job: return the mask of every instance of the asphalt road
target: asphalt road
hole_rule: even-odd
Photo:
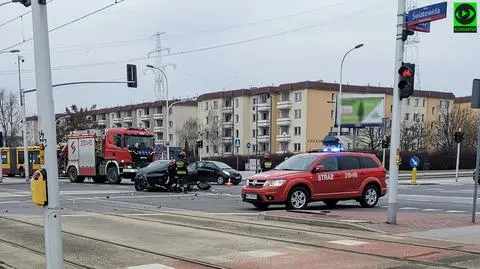
[[[136,192],[132,184],[127,182],[120,185],[96,184],[88,182],[79,184],[73,184],[65,180],[61,180],[60,188],[65,215],[81,209],[100,210],[107,212],[128,213],[139,213],[138,205],[142,206],[142,213],[158,208],[202,211],[207,212],[228,214],[259,213],[252,205],[242,202],[240,197],[241,191],[241,185],[232,187],[213,185],[211,190],[194,192],[183,194],[160,192]],[[417,182],[429,185],[402,185],[409,182],[401,182],[398,191],[399,210],[407,211],[438,212],[456,214],[470,214],[472,209],[472,201],[474,184],[470,178],[461,178],[460,182],[455,183],[454,179],[433,179]],[[29,185],[18,179],[8,179],[0,184],[0,214],[42,214],[41,208],[33,205],[30,199]],[[387,197],[382,197],[377,207],[373,209],[361,209],[356,201],[343,201],[338,204],[337,210],[344,208],[359,208],[359,210],[384,210],[387,206]],[[311,209],[327,209],[322,202],[309,204]],[[272,206],[271,209],[281,209],[283,206]]]

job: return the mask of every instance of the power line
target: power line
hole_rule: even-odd
[[[0,28],[18,19],[20,19],[24,16],[32,12],[31,9],[30,10],[20,15],[5,22],[0,24]],[[51,3],[51,2],[55,0],[49,0],[48,2],[47,0],[47,5]]]
[[[238,45],[252,42],[280,36],[292,33],[306,30],[318,27],[323,26],[328,23],[334,21],[338,21],[339,17],[329,19],[313,24],[267,35],[252,38],[239,41],[216,45],[200,48],[162,55],[163,57],[180,55],[216,49]],[[140,57],[138,58],[134,58],[122,60],[116,60],[93,63],[54,67],[51,69],[57,71],[90,67],[97,66],[117,64],[124,63],[132,63],[152,59],[147,57]],[[371,11],[373,7],[367,7],[341,16],[347,18],[351,18],[357,15],[363,14],[367,11]],[[17,71],[10,71],[0,72],[0,75],[5,75],[16,74]],[[379,3],[374,5],[376,7],[380,4],[384,3],[391,2],[390,0],[384,0]],[[382,9],[386,7],[386,5],[379,5],[382,7],[374,9],[377,11]],[[33,72],[33,70],[22,70],[22,74],[24,72],[26,73]]]
[[[115,0],[115,2],[99,9],[89,13],[85,15],[68,22],[58,26],[48,31],[49,33],[58,30],[74,23],[91,16],[107,9],[125,1],[127,0]],[[27,42],[33,40],[33,36],[29,38],[16,44],[10,46],[1,50],[0,51],[1,52],[11,49],[17,46]]]

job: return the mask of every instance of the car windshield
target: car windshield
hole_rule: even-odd
[[[153,141],[152,137],[146,136],[141,136],[125,135],[125,146],[130,149],[133,148],[153,148]]]
[[[318,156],[312,155],[296,155],[291,157],[284,161],[274,168],[274,170],[284,170],[301,171],[305,171],[317,160]]]
[[[214,162],[215,165],[220,169],[231,169],[233,168],[228,165],[224,163],[218,162]]]

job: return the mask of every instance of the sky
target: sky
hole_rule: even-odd
[[[126,81],[126,63],[138,65],[139,84],[137,89],[120,84],[95,84],[54,88],[55,112],[61,112],[69,105],[107,107],[152,101],[161,97],[155,93],[154,73],[144,65],[166,64],[170,98],[190,97],[209,92],[275,85],[308,80],[314,81],[339,82],[341,60],[346,51],[360,43],[365,46],[349,54],[344,64],[343,82],[356,85],[393,86],[397,0],[304,0],[298,1],[276,0],[122,0],[84,0],[80,1],[52,0],[48,5],[49,30],[110,5],[107,9],[50,32],[50,42],[53,83],[80,81]],[[431,22],[431,33],[417,33],[419,43],[407,47],[407,58],[416,60],[419,77],[416,82],[422,90],[453,92],[457,96],[471,95],[472,78],[480,78],[480,33],[468,34],[453,33],[453,1],[448,1],[447,19]],[[19,17],[30,10],[19,4],[11,4],[0,7],[0,51],[32,37],[32,13]],[[18,93],[17,57],[12,54],[0,54],[0,87]],[[27,41],[11,49],[20,49],[25,61],[21,66],[22,71],[21,80],[24,89],[35,89],[33,41]],[[155,49],[156,32],[162,32],[163,58],[148,58],[148,53]],[[36,113],[36,94],[31,92],[26,99],[28,116]],[[435,1],[417,0],[417,7],[436,3]]]

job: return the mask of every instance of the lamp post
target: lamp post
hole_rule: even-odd
[[[336,112],[338,116],[338,134],[337,136],[340,140],[341,132],[341,119],[342,109],[341,105],[342,95],[342,89],[343,69],[343,64],[347,55],[352,51],[360,48],[364,46],[364,44],[358,44],[353,48],[346,52],[342,59],[341,63],[340,72],[340,76],[339,91],[337,101],[337,107]]]
[[[287,149],[286,139],[287,133],[285,132],[282,133],[283,138],[284,150],[284,157],[286,157],[286,153]]]
[[[28,151],[27,132],[26,111],[25,98],[25,94],[23,93],[21,79],[21,65],[24,61],[24,59],[21,55],[17,55],[18,78],[19,92],[20,103],[22,111],[22,122],[23,120],[22,128],[22,132],[24,151],[24,170],[25,182],[29,184],[30,168],[30,164],[28,156]]]
[[[169,106],[168,87],[168,78],[165,72],[160,68],[156,67],[152,65],[146,65],[146,67],[159,71],[160,71],[165,78],[166,82],[166,105],[167,109],[166,114],[166,123],[167,121],[166,130],[166,136],[167,134],[166,144],[165,142],[167,149],[167,160],[170,159],[170,155],[169,148],[170,148],[169,143],[170,145],[169,136]]]

